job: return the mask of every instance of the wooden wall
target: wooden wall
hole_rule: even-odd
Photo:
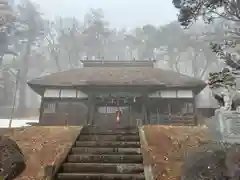
[[[78,90],[59,90],[49,90],[45,92],[41,105],[40,124],[49,125],[83,125],[88,123],[98,125],[107,125],[114,126],[116,123],[116,109],[111,112],[100,112],[99,108],[103,106],[116,108],[116,104],[110,104],[111,97],[107,97],[103,100],[98,98],[90,93],[87,95]],[[136,101],[133,95],[131,100],[124,101],[124,96],[122,96],[123,100],[119,105],[122,106],[127,106],[124,111],[121,118],[121,122],[123,126],[136,125],[136,119],[142,119],[144,124],[196,124],[196,112],[193,92],[190,90],[162,90],[148,95],[143,93]]]
[[[82,100],[64,99],[65,100],[57,99],[44,99],[41,106],[41,114],[40,118],[39,123],[43,125],[85,125],[87,122],[87,115],[88,109],[86,105],[86,101]]]
[[[193,102],[193,99],[150,99],[146,102],[140,102],[133,104],[126,105],[123,111],[121,118],[121,124],[124,126],[134,126],[136,123],[136,119],[142,119],[145,124],[195,124],[195,110]],[[88,116],[88,100],[76,100],[70,99],[66,100],[56,99],[44,99],[42,103],[41,113],[40,120],[40,124],[47,125],[82,125],[87,124]],[[99,106],[95,105],[93,113],[93,124],[98,125],[104,125],[114,126],[116,123],[116,114],[115,114],[116,107],[112,106]],[[143,113],[142,104],[146,104],[146,109],[145,116]],[[105,109],[115,108],[112,112],[105,112]],[[100,112],[99,108],[103,108],[104,112]]]

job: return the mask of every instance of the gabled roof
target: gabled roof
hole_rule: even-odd
[[[82,62],[84,67],[151,67],[153,68],[156,61],[154,60],[83,60]]]
[[[96,86],[152,86],[173,87],[194,88],[198,88],[199,91],[203,89],[206,85],[203,81],[198,79],[187,76],[173,71],[165,70],[157,68],[145,67],[84,67],[56,73],[44,76],[30,81],[28,84],[36,91],[36,87],[72,87],[83,87],[95,85]]]

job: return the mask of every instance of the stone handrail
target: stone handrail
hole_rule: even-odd
[[[143,125],[142,119],[136,119],[136,123],[138,127]]]

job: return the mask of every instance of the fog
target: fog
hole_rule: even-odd
[[[137,26],[141,26],[146,24],[161,25],[166,24],[172,21],[177,19],[177,11],[173,6],[171,1],[164,1],[154,0],[144,1],[130,0],[132,1],[124,0],[118,0],[114,1],[106,0],[96,0],[80,1],[76,0],[62,1],[53,0],[49,1],[45,0],[32,0],[39,5],[41,10],[47,18],[53,19],[58,16],[63,17],[76,17],[83,20],[84,15],[88,12],[90,8],[98,9],[99,8],[103,9],[105,16],[106,20],[109,21],[111,26],[117,28],[133,28]],[[59,7],[57,8],[51,8],[53,7]]]
[[[125,0],[120,1],[100,0],[79,1],[75,0],[68,1],[46,0],[21,0],[15,1],[11,0],[9,4],[4,4],[0,10],[2,17],[6,17],[1,22],[0,70],[0,109],[2,117],[34,116],[38,115],[41,98],[27,86],[27,82],[32,79],[52,73],[71,69],[73,68],[82,67],[81,60],[85,59],[98,60],[104,59],[105,60],[156,60],[157,64],[157,68],[168,69],[193,77],[206,81],[208,77],[208,73],[214,71],[218,71],[224,67],[224,62],[219,59],[209,46],[211,41],[220,42],[226,37],[226,30],[224,27],[232,23],[221,19],[209,24],[205,24],[201,22],[194,23],[190,28],[186,30],[181,27],[178,21],[177,14],[178,10],[173,5],[171,1],[163,1],[155,0],[141,1],[133,0],[129,1]],[[209,96],[209,89],[201,96]],[[198,99],[198,104],[202,101]]]

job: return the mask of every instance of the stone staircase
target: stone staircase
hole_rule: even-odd
[[[140,150],[140,139],[137,128],[122,128],[105,130],[98,127],[89,126],[83,128],[77,140],[71,150],[55,175],[54,180],[145,180],[143,164],[143,159]]]

